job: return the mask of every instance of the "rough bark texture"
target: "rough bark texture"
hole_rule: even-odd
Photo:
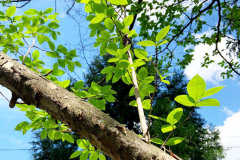
[[[37,74],[21,64],[2,53],[0,53],[0,84],[11,90],[13,94],[22,99],[25,103],[33,105],[46,111],[51,115],[69,126],[74,132],[78,133],[81,138],[86,138],[96,147],[103,151],[107,155],[116,160],[158,160],[171,160],[175,159],[158,148],[141,140],[136,134],[122,126],[116,121],[105,114],[87,102],[83,101],[72,93]]]

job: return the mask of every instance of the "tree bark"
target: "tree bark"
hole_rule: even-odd
[[[116,160],[173,160],[176,159],[156,147],[143,141],[133,132],[123,127],[116,121],[95,107],[79,98],[72,93],[64,89],[34,72],[6,55],[0,52],[0,84],[8,88],[16,96],[22,99],[26,103],[30,105],[34,105],[44,110],[54,117],[67,125],[82,138],[90,140],[91,144],[98,148],[110,157]]]

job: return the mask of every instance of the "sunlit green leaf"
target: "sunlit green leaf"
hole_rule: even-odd
[[[147,59],[148,54],[147,51],[140,49],[134,49],[134,53],[137,58],[142,59]]]
[[[37,15],[38,13],[39,12],[35,9],[30,9],[24,12],[26,15]]]
[[[40,135],[41,139],[45,139],[47,137],[47,133],[48,134],[46,129],[43,129],[41,132],[41,137]]]
[[[147,40],[145,41],[141,41],[137,43],[138,45],[145,46],[155,46],[155,43],[153,41]]]
[[[166,145],[168,146],[172,146],[180,143],[184,140],[186,139],[182,137],[173,137],[175,138],[171,138],[167,141]]]
[[[161,127],[161,131],[164,133],[170,132],[171,131],[177,127],[174,125],[164,125]]]
[[[211,98],[210,99],[206,99],[202,100],[196,104],[197,107],[206,106],[220,106],[220,104],[218,100]]]
[[[75,152],[71,154],[70,159],[77,158],[75,157],[81,156],[79,155],[83,152],[81,151],[75,151]]]
[[[74,143],[74,139],[73,138],[70,134],[66,133],[65,132],[64,137],[68,142],[73,143]]]
[[[90,24],[95,24],[100,22],[107,16],[104,14],[98,14],[97,16],[93,18],[90,22]]]
[[[164,142],[164,141],[158,138],[155,138],[150,141],[156,144],[162,145]]]
[[[84,150],[80,156],[80,160],[87,160],[89,155],[89,151],[85,150]]]
[[[149,115],[149,117],[151,117],[155,119],[161,120],[168,123],[167,119],[160,117],[152,115]]]
[[[10,7],[6,10],[6,16],[11,17],[15,14],[16,10],[16,6],[14,5]]]
[[[114,24],[112,20],[113,19],[107,18],[106,18],[104,22],[105,27],[110,31],[113,32],[114,28]]]
[[[170,27],[171,26],[167,26],[165,27],[157,34],[156,39],[156,43],[157,43],[165,37],[169,31]],[[161,45],[160,43],[159,45]]]
[[[123,21],[123,22],[125,26],[126,27],[130,26],[133,21],[134,16],[132,15],[130,15],[126,17]]]
[[[180,95],[176,97],[175,98],[174,100],[179,103],[185,106],[191,107],[195,105],[193,102],[193,99],[187,95]]]
[[[127,0],[108,0],[111,4],[116,5],[127,5],[128,4]]]
[[[203,97],[207,97],[212,95],[220,91],[224,86],[218,86],[220,87],[215,87],[207,90],[204,92]]]
[[[168,114],[167,118],[167,122],[173,125],[174,124],[176,124],[181,118],[183,114],[183,109],[181,108],[177,108],[175,109]]]
[[[40,54],[38,50],[34,50],[36,51],[33,51],[32,56],[34,60],[37,60],[39,58]]]
[[[206,87],[205,81],[198,75],[197,75],[193,77],[189,82],[187,86],[187,89],[189,96],[193,98],[195,102],[199,101],[202,97],[205,91]]]

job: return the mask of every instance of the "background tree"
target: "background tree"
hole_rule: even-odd
[[[41,132],[39,131],[35,131],[34,133],[33,131],[34,138],[33,136],[34,140],[30,143],[32,144],[31,153],[34,159],[35,160],[68,160],[71,155],[71,154],[75,152],[78,148],[77,144],[73,144],[66,141],[63,142],[62,140],[55,140],[53,141],[48,138],[44,139],[41,139],[40,134],[41,136]],[[77,159],[79,158],[75,158],[75,160]]]

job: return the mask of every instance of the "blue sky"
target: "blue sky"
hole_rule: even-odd
[[[224,80],[219,76],[223,69],[214,64],[207,69],[200,67],[200,60],[206,52],[211,50],[212,46],[199,45],[195,47],[194,58],[195,59],[184,71],[187,78],[191,79],[196,73],[203,77],[207,84],[207,88],[211,88],[217,86],[225,86],[224,89],[212,97],[218,99],[221,105],[220,107],[202,107],[198,111],[207,122],[212,124],[220,129],[221,141],[225,147],[239,146],[240,138],[240,127],[237,126],[240,121],[240,100],[239,102],[240,81],[236,77]],[[19,132],[13,130],[18,123],[28,119],[24,115],[24,113],[19,111],[18,108],[11,109],[8,107],[8,103],[0,94],[0,127],[1,125],[0,134],[0,160],[12,160],[19,159],[28,160],[32,159],[29,150],[11,150],[14,149],[29,149],[32,147],[29,143],[32,139],[31,131],[25,135]],[[67,44],[72,50],[79,45],[79,37],[71,31],[78,29],[77,25],[72,18],[68,17],[65,13],[67,7],[63,7],[59,5],[57,7],[57,12],[59,12],[59,18],[61,26],[58,30],[61,30],[61,36],[58,37],[58,44]],[[24,8],[17,10],[17,14],[22,14],[26,9],[33,8],[40,10],[44,10],[50,7],[54,7],[54,1],[44,0],[40,0],[32,2]],[[240,155],[240,148],[232,148],[227,152],[227,156],[226,160],[237,160]],[[84,57],[80,56],[78,59],[84,67],[78,70],[77,74],[81,77],[81,73],[86,72],[87,66]],[[81,27],[81,33],[85,36],[81,37],[83,41],[91,42],[95,39],[88,39],[89,32],[83,27]],[[92,48],[90,46],[85,50],[86,58],[89,60],[92,56],[96,54],[95,50],[91,52],[88,49]],[[10,92],[0,86],[0,91],[9,98],[10,96]],[[205,34],[211,34],[211,30],[206,29]],[[224,39],[220,46],[225,47]],[[81,24],[82,26],[86,25],[84,19]],[[219,61],[219,57],[214,57],[215,61]],[[64,0],[59,1],[64,3]],[[197,34],[196,38],[200,36]],[[11,149],[9,150],[2,150],[4,149]]]

